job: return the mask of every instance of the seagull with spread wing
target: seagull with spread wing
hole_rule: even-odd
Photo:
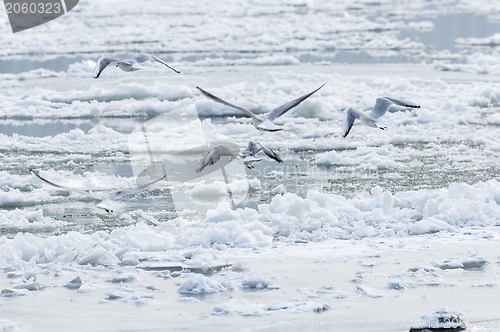
[[[65,190],[71,191],[87,196],[96,200],[96,207],[104,210],[108,213],[112,213],[117,210],[123,207],[123,204],[116,201],[116,200],[126,196],[131,195],[140,191],[166,178],[167,174],[162,177],[158,179],[140,186],[133,187],[118,191],[114,193],[110,194],[99,192],[94,193],[92,190],[87,190],[75,188],[72,188],[57,184],[46,179],[41,176],[35,171],[32,168],[30,171],[39,179],[44,182],[55,187]]]
[[[271,149],[257,142],[250,141],[246,149],[242,151],[223,145],[219,145],[212,147],[202,160],[196,169],[197,173],[201,172],[205,167],[215,164],[223,156],[229,157],[231,161],[237,157],[241,158],[246,167],[250,169],[255,168],[251,163],[260,161],[263,159],[256,156],[261,150],[269,157],[275,160],[280,163],[283,162],[279,155]]]
[[[320,86],[320,87],[313,91],[296,99],[282,105],[275,109],[264,114],[256,114],[242,107],[234,105],[225,101],[214,95],[198,87],[196,88],[199,90],[207,97],[215,101],[220,103],[237,109],[242,111],[251,116],[254,126],[258,129],[264,131],[270,131],[272,132],[281,130],[283,129],[272,122],[278,117],[284,114],[293,108],[297,106],[316,92],[323,87],[326,83]]]
[[[356,119],[360,119],[361,123],[370,127],[378,128],[384,130],[387,128],[381,125],[378,120],[390,109],[393,108],[403,109],[420,108],[420,106],[408,101],[403,100],[390,97],[381,97],[376,99],[375,105],[372,111],[368,112],[364,112],[358,111],[352,108],[347,108],[344,112],[342,127],[342,137],[346,137],[349,133]]]
[[[125,59],[123,60],[116,57],[103,57],[99,58],[96,64],[94,71],[94,78],[97,79],[105,68],[112,64],[126,72],[130,72],[145,69],[148,64],[155,62],[161,63],[177,73],[181,73],[170,66],[165,62],[159,58],[155,56],[143,53],[132,59]]]

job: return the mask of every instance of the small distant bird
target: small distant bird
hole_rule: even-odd
[[[199,173],[206,167],[214,164],[219,161],[222,156],[226,156],[230,158],[231,161],[237,157],[241,158],[246,167],[250,169],[255,168],[251,163],[261,161],[262,159],[255,156],[262,150],[266,155],[280,163],[283,162],[279,155],[269,148],[257,142],[250,141],[246,149],[240,152],[240,150],[227,146],[223,145],[219,145],[212,147],[202,160],[196,169],[196,172]]]
[[[291,109],[297,106],[302,102],[312,95],[326,84],[325,83],[315,90],[309,93],[294,100],[284,104],[275,109],[264,114],[256,114],[246,109],[229,103],[204,90],[199,87],[197,87],[205,96],[215,101],[228,106],[235,108],[244,112],[251,116],[254,125],[257,129],[265,131],[269,131],[273,132],[282,130],[282,127],[276,126],[273,122],[276,118],[284,114]]]
[[[243,161],[248,168],[254,168],[251,163],[255,161],[259,161],[263,159],[255,156],[262,150],[266,155],[279,163],[283,162],[279,155],[271,149],[257,142],[250,141],[246,149],[241,152],[240,154],[243,159]],[[260,160],[252,160],[252,158],[256,158]]]
[[[124,206],[115,200],[135,193],[141,191],[154,184],[166,178],[167,174],[160,178],[144,185],[134,187],[121,190],[111,194],[108,194],[100,192],[95,193],[90,190],[86,190],[68,187],[54,183],[42,177],[35,171],[33,169],[29,170],[40,180],[55,187],[74,192],[87,196],[96,200],[96,207],[104,210],[108,213],[113,213],[114,210],[118,210]]]
[[[177,73],[181,73],[167,64],[167,63],[155,56],[143,53],[132,59],[125,59],[123,60],[116,57],[101,57],[97,62],[94,71],[94,78],[97,79],[106,67],[111,64],[115,65],[125,72],[131,72],[147,68],[145,65],[154,62],[158,62],[166,66]]]
[[[410,102],[390,97],[382,97],[376,99],[376,103],[372,111],[368,112],[362,112],[351,108],[347,108],[344,112],[342,127],[342,137],[346,137],[349,133],[354,123],[355,119],[360,119],[361,123],[370,127],[378,128],[382,130],[387,128],[378,124],[378,119],[384,115],[390,108],[400,106],[404,108],[420,108],[420,106]]]

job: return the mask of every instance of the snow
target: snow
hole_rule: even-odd
[[[466,58],[465,63],[454,63],[449,61],[443,60],[435,60],[433,63],[434,68],[445,71],[458,71],[481,74],[483,75],[490,74],[498,74],[500,71],[500,62],[497,55],[491,55],[479,53],[473,53]],[[500,35],[494,35],[499,39],[500,39]],[[492,40],[490,43],[495,43],[497,42]],[[467,41],[467,43],[475,43],[471,41]],[[465,43],[465,40],[460,42]]]
[[[15,322],[4,319],[0,319],[0,331],[5,332],[13,330],[17,327],[17,324]]]
[[[433,233],[443,231],[454,231],[453,227],[444,221],[433,217],[429,217],[421,220],[412,225],[409,230],[410,234],[417,235],[429,233]]]
[[[6,15],[0,15],[0,85],[2,89],[0,108],[0,331],[23,330],[161,330],[167,327],[177,330],[245,330],[334,329],[344,319],[346,331],[409,330],[420,317],[421,327],[451,319],[465,321],[462,311],[475,322],[495,322],[498,296],[500,202],[499,161],[500,87],[499,34],[455,38],[455,50],[433,50],[423,39],[400,37],[404,31],[422,34],[441,28],[428,20],[454,14],[485,15],[489,22],[499,21],[500,5],[497,1],[449,0],[433,1],[267,1],[225,0],[214,6],[213,2],[179,3],[169,7],[159,0],[144,3],[116,0],[96,2],[81,2],[63,17],[23,33],[11,34]],[[136,185],[135,168],[158,165],[168,153],[201,146],[214,141],[233,142],[242,148],[254,139],[278,152],[284,162],[280,164],[266,158],[250,171],[235,160],[239,170],[226,178],[194,178],[188,182],[173,178],[119,201],[124,209],[109,214],[95,208],[92,199],[45,184],[29,172],[34,169],[47,179],[71,187],[109,193]],[[387,131],[355,124],[348,138],[340,138],[343,109],[371,110],[376,98],[387,95],[400,97],[422,105],[418,110],[386,113]],[[326,86],[275,122],[284,129],[274,133],[259,132],[241,111],[206,99],[195,87],[201,86],[222,99],[261,114],[311,91],[326,82]],[[130,56],[142,52],[154,53],[182,72],[178,75],[157,64],[143,71],[128,73],[109,67],[99,79],[93,79],[94,62],[102,55]],[[191,112],[196,116],[185,123],[168,121]],[[366,63],[342,64],[343,59],[365,57]]]

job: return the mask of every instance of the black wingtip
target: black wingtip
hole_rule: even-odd
[[[262,131],[273,132],[281,131],[284,129],[266,129],[261,127],[257,127],[257,129]]]
[[[169,68],[173,71],[179,74],[180,74],[180,71],[177,70],[169,66],[166,66]]]
[[[347,136],[352,128],[352,124],[351,127],[347,130],[345,134],[342,135],[342,138],[348,137]]]

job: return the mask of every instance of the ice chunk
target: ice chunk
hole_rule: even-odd
[[[316,161],[317,165],[326,166],[340,165],[342,162],[342,158],[336,151],[332,150],[332,151],[327,152],[316,155]]]
[[[26,283],[20,284],[15,286],[14,289],[25,289],[29,291],[37,291],[42,290],[46,288],[46,286],[47,285],[36,282],[31,282],[33,283]]]
[[[407,284],[404,280],[396,279],[397,280],[392,280],[388,282],[387,287],[388,289],[399,290],[403,290],[407,288]]]
[[[26,289],[6,289],[8,288],[1,290],[0,296],[5,297],[13,297],[24,296],[28,294],[30,290]]]
[[[414,332],[419,331],[426,329],[449,329],[466,328],[466,327],[463,315],[461,312],[455,309],[447,308],[441,308],[437,309],[431,309],[424,313],[420,318],[420,322],[414,324],[410,331],[410,332]]]
[[[464,269],[479,268],[489,263],[487,260],[480,256],[470,256],[472,257],[467,257],[459,259],[447,259],[440,261],[433,262],[434,265],[444,270],[447,269],[453,269],[462,268]]]
[[[73,279],[66,284],[64,286],[69,289],[79,289],[82,285],[82,281],[80,277],[77,277]]]
[[[379,291],[375,289],[366,286],[360,285],[359,284],[356,288],[360,293],[373,298],[378,298],[383,297],[383,294]]]
[[[132,274],[119,274],[107,279],[108,282],[115,283],[128,283],[132,282],[136,280],[136,276]]]
[[[295,312],[306,312],[310,311],[318,313],[326,311],[330,309],[330,306],[326,304],[320,304],[312,302],[282,302],[277,301],[266,304],[267,310],[274,311],[281,311],[283,310]]]
[[[232,266],[232,271],[239,272],[243,272],[248,270],[245,263],[241,261],[236,261]]]
[[[219,314],[223,314],[236,313],[242,316],[261,316],[269,313],[268,312],[265,306],[259,303],[251,303],[246,300],[242,299],[231,299],[224,303],[219,304],[213,308],[214,311]]]
[[[383,193],[383,208],[385,212],[389,212],[391,208],[392,208],[394,203],[394,199],[391,193],[387,191]]]
[[[252,275],[245,278],[241,281],[242,287],[248,289],[256,289],[258,290],[263,289],[267,289],[271,288],[271,280],[258,276],[257,276]]]
[[[410,226],[410,234],[414,235],[418,235],[438,232],[443,231],[454,232],[455,228],[444,221],[440,219],[433,217],[429,217],[424,219],[423,219]]]
[[[218,282],[208,277],[204,276],[200,274],[194,274],[188,276],[186,281],[181,284],[178,290],[179,293],[184,294],[192,294],[196,295],[203,294],[225,292],[229,290]]]

